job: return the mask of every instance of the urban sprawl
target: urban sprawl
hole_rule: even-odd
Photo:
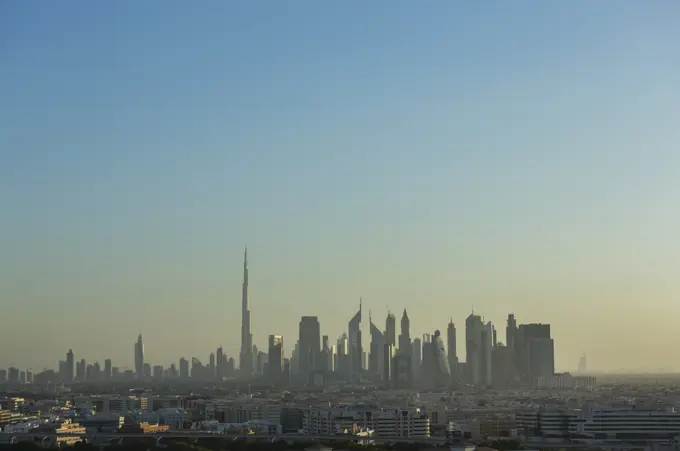
[[[270,334],[266,353],[253,345],[248,297],[248,266],[246,250],[243,265],[241,346],[237,362],[220,348],[210,355],[206,365],[196,357],[165,367],[146,362],[141,334],[134,345],[134,369],[118,369],[110,359],[89,364],[69,350],[57,369],[37,373],[12,367],[0,370],[0,443],[31,441],[46,446],[65,446],[84,441],[103,445],[124,437],[188,438],[219,437],[224,439],[350,441],[360,444],[412,443],[423,447],[444,446],[469,450],[504,441],[518,441],[524,449],[555,449],[678,450],[680,431],[680,394],[672,377],[664,381],[625,378],[597,379],[587,371],[585,356],[579,361],[577,373],[555,373],[555,348],[549,324],[518,324],[514,314],[508,315],[504,343],[498,337],[494,325],[473,313],[465,321],[465,362],[456,354],[456,327],[451,320],[444,335],[438,330],[412,339],[407,311],[403,311],[398,335],[395,315],[387,314],[384,330],[375,324],[369,314],[370,340],[366,348],[361,333],[362,305],[350,320],[346,331],[333,343],[322,333],[318,317],[305,315],[299,322],[299,335],[289,359],[284,356],[284,337]]]

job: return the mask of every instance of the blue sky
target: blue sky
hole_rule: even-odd
[[[319,314],[323,332],[333,339],[343,331],[361,295],[383,328],[386,310],[411,312],[413,336],[444,327],[450,316],[460,326],[472,307],[504,331],[506,314],[513,311],[520,321],[553,323],[558,367],[572,369],[585,349],[594,368],[680,367],[674,349],[679,287],[680,129],[676,126],[680,111],[680,4],[674,1],[470,2],[430,1],[317,2],[126,1],[13,2],[0,6],[0,259],[0,341],[34,330],[17,348],[0,348],[0,366],[48,366],[69,348],[91,361],[111,357],[120,366],[132,365],[132,345],[139,331],[143,332],[150,361],[165,364],[194,355],[203,358],[221,343],[232,356],[238,352],[242,246],[250,247],[254,342],[265,347],[267,333],[281,333],[290,353],[301,314]]]

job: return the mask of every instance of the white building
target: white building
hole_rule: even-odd
[[[669,441],[674,439],[680,434],[680,412],[671,408],[663,410],[651,410],[632,407],[623,408],[591,408],[580,410],[570,410],[554,408],[541,408],[516,412],[515,416],[518,428],[524,431],[524,434],[529,436],[577,438],[604,440],[621,440],[629,442],[636,442]]]
[[[589,391],[595,390],[596,385],[596,378],[593,376],[574,376],[568,372],[545,377],[539,377],[537,381],[537,387],[540,389],[567,389],[571,390],[578,389]]]
[[[347,408],[310,409],[305,412],[303,419],[303,433],[307,435],[323,435],[356,434],[372,435],[378,437],[403,437],[426,438],[430,436],[430,420],[424,411],[416,408],[404,408],[366,409],[351,407]]]

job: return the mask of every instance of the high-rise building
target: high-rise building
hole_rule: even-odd
[[[361,373],[362,367],[362,357],[363,349],[361,339],[361,331],[360,327],[362,319],[362,302],[360,298],[360,307],[348,324],[349,355],[350,359],[350,370],[351,378],[358,378]]]
[[[468,383],[482,386],[491,385],[492,367],[493,331],[493,326],[490,322],[484,324],[481,317],[477,315],[471,314],[466,320],[466,365],[467,373],[466,378]]]
[[[241,347],[239,364],[240,368],[240,374],[242,378],[248,379],[252,378],[254,361],[251,327],[251,320],[248,302],[248,270],[247,247],[244,252],[243,278],[242,287],[242,316],[241,339]]]
[[[450,324],[449,322],[447,329],[447,347],[449,367],[453,378],[457,380],[457,368],[458,362],[457,351],[456,328],[451,317]]]
[[[531,373],[536,366],[531,362],[530,357],[529,341],[532,339],[551,339],[551,330],[549,324],[534,323],[519,325],[515,336],[514,347],[515,355],[521,378],[526,382],[532,382],[535,376]],[[542,348],[544,351],[539,354],[543,355],[547,353],[544,349],[550,345],[544,344]],[[543,368],[548,364],[544,362],[541,366]]]
[[[268,358],[268,378],[270,383],[277,385],[283,384],[284,355],[283,357],[283,337],[280,335],[269,335]]]
[[[351,376],[351,365],[349,357],[349,344],[347,335],[348,334],[344,333],[337,340],[336,368],[336,372],[340,378],[345,380],[349,380]]]
[[[189,362],[186,358],[181,358],[179,362],[179,374],[181,379],[188,379],[190,376],[189,366]]]
[[[507,357],[505,365],[506,365],[505,371],[507,375],[507,382],[512,383],[519,382],[520,376],[520,367],[517,352],[517,346],[516,342],[518,331],[516,320],[514,314],[509,314],[507,318],[506,333],[506,349],[507,347],[506,355]]]
[[[263,351],[259,351],[256,355],[256,359],[255,372],[261,376],[265,376],[267,371],[268,363],[268,354]]]
[[[492,381],[493,367],[492,363],[493,354],[492,356],[494,338],[495,334],[494,328],[491,322],[488,322],[483,326],[481,338],[481,367],[482,371],[480,384],[487,386],[492,386]]]
[[[422,340],[419,338],[414,338],[412,346],[412,362],[411,366],[412,376],[412,380],[416,382],[419,381],[420,373],[422,362]]]
[[[581,357],[580,357],[578,365],[578,373],[586,373],[587,371],[587,360],[585,352],[584,353]]]
[[[322,335],[322,346],[320,356],[319,369],[325,371],[331,371],[332,366],[331,359],[331,350],[329,344],[329,335]]]
[[[75,374],[75,363],[73,351],[70,348],[66,356],[66,366],[65,381],[70,383],[74,380]]]
[[[108,380],[112,378],[112,363],[111,359],[106,359],[104,365],[104,379]]]
[[[220,382],[225,375],[226,361],[224,353],[222,346],[217,349],[216,358],[216,377]]]
[[[215,353],[211,352],[209,356],[209,365],[210,377],[215,378],[217,374],[217,368],[216,357]]]
[[[509,348],[502,343],[497,343],[497,345],[493,347],[492,354],[492,386],[496,388],[502,388],[512,383],[512,375],[506,371],[508,358]]]
[[[76,374],[75,379],[79,381],[85,381],[86,379],[86,373],[87,367],[85,359],[81,359],[76,365]]]
[[[329,357],[329,371],[334,372],[336,371],[336,364],[337,358],[336,345],[332,345],[330,348]]]
[[[396,319],[393,314],[388,312],[386,320],[386,325],[384,337],[385,337],[385,344],[390,344],[396,347],[397,343],[396,342]]]
[[[465,327],[466,371],[467,369],[466,382],[475,385],[479,384],[481,380],[481,336],[483,324],[480,316],[472,314],[466,319]]]
[[[554,358],[554,342],[552,338],[532,337],[527,340],[527,354],[529,365],[529,375],[532,383],[536,383],[539,378],[549,378],[554,375],[555,371]]]
[[[20,381],[20,371],[19,369],[14,367],[10,367],[8,370],[8,374],[7,378],[8,382],[13,382],[15,383]]]
[[[411,351],[410,321],[405,308],[401,320],[401,333],[399,337],[399,352],[402,356],[410,359]]]
[[[375,379],[382,380],[382,376],[384,368],[384,361],[383,354],[385,349],[384,344],[384,335],[376,325],[372,321],[371,316],[369,312],[370,337],[371,336],[369,360],[368,370],[370,375]]]
[[[393,382],[393,366],[394,360],[396,353],[394,344],[384,343],[383,360],[383,368],[382,372],[383,376],[383,381],[386,386],[391,387]]]
[[[436,330],[432,336],[428,335],[424,337],[423,348],[422,352],[423,354],[421,376],[421,383],[428,387],[437,388],[444,388],[449,386],[451,376],[446,349],[439,330]]]
[[[135,372],[138,379],[142,379],[144,376],[144,348],[143,343],[142,336],[140,333],[134,347]]]
[[[299,364],[299,378],[301,382],[305,384],[308,382],[311,372],[318,369],[320,354],[320,344],[321,340],[320,331],[320,324],[317,316],[303,316],[299,324],[299,348],[298,352]]]

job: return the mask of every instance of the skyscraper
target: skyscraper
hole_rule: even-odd
[[[320,324],[317,316],[303,316],[299,324],[299,348],[298,352],[299,366],[299,374],[300,380],[304,385],[308,382],[311,372],[318,369],[320,354],[320,344],[321,340],[320,331]]]
[[[536,363],[532,362],[530,344],[530,340],[535,339],[551,340],[551,329],[549,324],[533,323],[531,324],[522,324],[517,329],[514,346],[517,362],[521,377],[525,382],[531,382],[535,376],[532,372],[539,371]],[[534,356],[541,355],[540,359],[544,361],[541,367],[540,373],[547,373],[546,365],[549,365],[549,352],[550,344],[544,343],[540,347],[541,351],[534,349]]]
[[[506,345],[507,349],[506,354],[507,358],[505,371],[507,375],[507,379],[508,383],[519,382],[520,372],[520,368],[517,353],[517,344],[516,342],[518,334],[518,330],[516,320],[514,314],[509,314],[507,318],[506,333]]]
[[[586,373],[587,371],[587,358],[585,352],[584,352],[582,356],[580,358],[578,364],[578,372],[581,373]]]
[[[386,320],[386,327],[384,337],[385,335],[385,344],[390,344],[396,346],[396,319],[394,315],[388,312]]]
[[[422,340],[419,338],[414,338],[412,345],[412,358],[411,366],[412,376],[412,380],[417,382],[419,380],[422,361]]]
[[[217,374],[217,369],[216,358],[215,353],[211,353],[209,357],[209,365],[210,377],[215,378]]]
[[[337,343],[337,349],[335,370],[339,377],[345,380],[349,380],[350,376],[351,364],[349,354],[349,346],[347,334],[343,332],[343,334],[338,338]]]
[[[268,376],[269,382],[275,385],[281,384],[282,382],[284,360],[283,355],[283,337],[279,335],[269,335],[268,360]]]
[[[443,388],[448,386],[450,382],[451,374],[445,347],[439,329],[431,335],[428,334],[423,337],[422,350],[422,364],[420,382],[423,386],[433,388]]]
[[[482,372],[482,337],[484,326],[481,317],[472,313],[466,320],[465,326],[466,350],[466,367],[467,373],[466,378],[468,383],[475,385],[481,384],[483,379]]]
[[[447,347],[449,367],[453,377],[456,378],[457,374],[457,368],[458,362],[457,351],[456,328],[454,324],[452,318],[448,324],[447,331]]]
[[[348,324],[349,354],[351,365],[350,369],[352,378],[358,377],[361,372],[362,366],[362,357],[363,349],[361,341],[361,331],[360,327],[362,319],[362,302],[360,298],[360,307],[357,313],[351,319]]]
[[[240,366],[240,374],[242,378],[248,379],[252,377],[253,369],[253,353],[251,327],[250,312],[248,304],[248,274],[247,247],[244,252],[243,280],[242,285],[242,314],[241,347],[239,364]]]
[[[190,377],[189,364],[188,360],[182,357],[179,362],[179,368],[180,378],[184,379],[188,379]]]
[[[404,357],[408,357],[410,362],[411,351],[412,352],[411,346],[410,327],[410,320],[407,314],[406,308],[403,312],[401,320],[401,333],[399,337],[399,353]]]
[[[381,380],[384,367],[384,360],[383,356],[384,350],[384,336],[378,327],[376,327],[372,320],[370,313],[369,314],[370,336],[371,336],[369,360],[369,372],[374,379]]]
[[[70,348],[66,356],[66,367],[65,380],[70,383],[74,380],[75,374],[75,364],[73,351]]]
[[[217,359],[216,364],[216,377],[220,382],[225,375],[225,358],[223,348],[221,345],[217,350],[216,359]]]
[[[318,366],[320,370],[327,371],[331,371],[332,366],[331,361],[331,351],[329,343],[329,335],[322,335],[322,346],[320,356],[320,361]]]
[[[140,333],[134,347],[135,369],[135,373],[138,379],[142,379],[144,376],[144,348],[141,334]]]
[[[104,379],[108,380],[112,378],[112,363],[111,359],[107,359],[105,360],[104,373]]]

